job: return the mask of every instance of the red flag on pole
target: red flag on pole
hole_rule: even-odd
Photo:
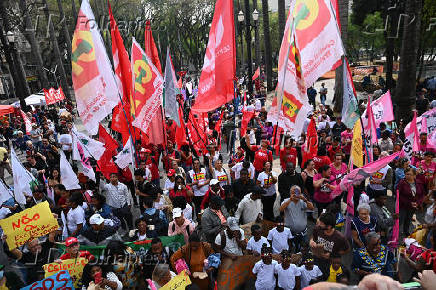
[[[313,117],[308,126],[307,130],[307,134],[305,142],[303,146],[302,154],[303,156],[303,164],[308,160],[313,158],[317,154],[318,146],[318,140],[315,121]]]
[[[151,23],[148,19],[145,25],[145,35],[144,44],[145,42],[144,50],[146,54],[150,57],[153,63],[160,73],[161,75],[162,73],[161,64],[159,59],[158,50],[155,44],[154,39],[152,34]]]
[[[240,128],[241,137],[245,136],[247,130],[248,124],[253,117],[254,117],[255,113],[254,111],[250,111],[244,110],[243,113],[243,117],[241,123],[241,130]]]
[[[256,78],[257,79],[260,75],[260,68],[259,66],[252,77],[253,82]]]
[[[99,137],[99,141],[105,144],[106,149],[101,158],[97,162],[98,166],[97,170],[101,171],[104,176],[109,179],[111,173],[118,173],[118,168],[114,162],[112,157],[117,154],[118,143],[113,139],[111,135],[109,135],[104,127],[100,123],[98,131]]]
[[[53,88],[48,89],[50,90],[43,89],[44,93],[44,96],[46,101],[46,105],[50,105],[65,99],[65,97],[61,87],[60,86],[57,90]]]
[[[206,51],[198,88],[198,95],[195,103],[192,109],[195,112],[208,112],[230,101],[234,98],[234,81],[236,66],[236,56],[234,27],[233,0],[218,0],[215,6],[215,10],[213,19],[209,34],[209,39]]]
[[[176,145],[177,143],[179,150],[181,146],[187,144],[186,129],[184,121],[182,108],[179,106],[178,110],[180,123],[180,127],[176,130],[176,135],[175,137],[176,141]]]
[[[122,104],[121,102],[114,108],[113,113],[111,127],[114,131],[121,133],[123,140],[123,145],[127,142],[130,136],[129,131],[129,125],[132,135],[134,131],[130,124],[132,120],[131,115],[135,115],[134,103],[132,97],[132,77],[131,66],[128,54],[126,50],[116,22],[112,13],[111,7],[108,1],[108,6],[110,22],[112,45],[112,52],[115,71],[115,77],[122,96]]]

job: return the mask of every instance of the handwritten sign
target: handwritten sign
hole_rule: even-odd
[[[256,262],[260,260],[260,257],[256,257],[251,255],[245,255],[238,258],[234,261],[227,257],[223,257],[221,266],[219,268],[217,280],[218,285],[218,289],[235,289],[244,284],[247,280],[255,278],[251,270]]]
[[[61,271],[68,271],[74,282],[74,287],[79,289],[83,270],[88,261],[86,258],[79,258],[77,259],[70,259],[62,260],[62,263],[52,263],[43,265],[43,270],[44,268],[46,278],[52,275]]]
[[[186,269],[172,279],[166,284],[162,287],[159,289],[164,290],[168,290],[185,289],[186,287],[187,286],[191,284],[191,281],[189,277],[186,273]]]
[[[24,244],[31,239],[46,235],[53,231],[57,230],[59,226],[50,209],[47,200],[12,216],[6,219],[0,220],[0,225],[7,237],[6,241],[10,249],[14,249]]]
[[[73,287],[72,280],[68,272],[69,271],[61,271],[56,274],[50,276],[40,281],[35,282],[32,284],[25,287],[21,288],[21,290],[41,290],[45,289],[58,290],[71,290],[75,289]]]

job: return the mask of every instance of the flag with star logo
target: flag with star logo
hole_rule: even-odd
[[[122,150],[116,155],[116,159],[115,162],[119,168],[123,169],[127,167],[130,164],[134,164],[134,156],[133,158],[134,150],[132,144],[131,138],[130,138],[125,145]]]
[[[162,104],[161,99],[164,84],[162,77],[157,69],[153,64],[151,60],[138,44],[134,38],[132,38],[131,65],[132,71],[133,93],[133,97],[135,104],[135,119],[132,123],[132,125],[140,129],[147,134],[151,123],[158,113]]]
[[[112,109],[119,103],[119,92],[108,56],[100,33],[88,0],[83,0],[78,16],[77,23],[74,33],[72,43],[72,79],[77,105],[77,109],[84,125],[88,132],[93,135],[97,134],[99,122],[109,114],[112,113]]]
[[[78,146],[80,146],[83,150],[85,158],[93,157],[97,162],[104,153],[106,149],[103,143],[93,139],[86,135],[80,132],[73,128],[72,133],[72,156],[73,160],[82,160]]]

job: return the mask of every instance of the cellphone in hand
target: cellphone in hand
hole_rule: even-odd
[[[102,277],[102,272],[97,272],[96,274],[95,272],[94,279],[95,284],[99,284],[101,283],[103,278]]]

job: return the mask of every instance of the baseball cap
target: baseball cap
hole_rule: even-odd
[[[104,222],[104,218],[99,214],[95,214],[90,217],[89,222],[92,225],[99,225]]]
[[[70,247],[71,246],[79,243],[78,239],[74,237],[68,237],[65,242],[66,247]]]
[[[168,177],[176,175],[175,174],[175,170],[173,169],[169,169],[168,173],[167,174]]]
[[[182,213],[182,209],[180,208],[175,208],[172,210],[173,218],[181,217]]]
[[[209,184],[212,186],[220,183],[219,182],[217,179],[216,179],[212,179]]]
[[[240,229],[238,223],[237,219],[234,217],[229,217],[227,220],[227,222],[228,226],[231,231],[235,231]]]

